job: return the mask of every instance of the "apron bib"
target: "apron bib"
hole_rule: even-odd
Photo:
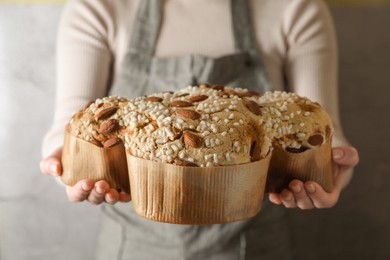
[[[255,217],[249,220],[226,224],[206,225],[181,225],[162,223],[151,221],[140,216],[135,213],[130,203],[119,203],[114,206],[103,205],[102,225],[98,240],[96,259],[107,260],[117,259],[152,260],[188,260],[210,260],[275,259],[290,259],[290,245],[288,229],[285,219],[285,213],[284,208],[272,205],[265,199],[260,213]],[[164,58],[154,56],[155,49],[158,38],[162,16],[163,0],[140,0],[139,6],[127,52],[124,58],[123,65],[114,84],[110,90],[109,95],[124,96],[130,98],[154,93],[181,89],[189,85],[197,85],[202,83],[219,84],[235,87],[246,87],[261,93],[273,89],[267,78],[261,56],[256,47],[247,0],[231,0],[232,26],[235,44],[235,53],[217,58],[212,58],[200,55],[192,55]]]

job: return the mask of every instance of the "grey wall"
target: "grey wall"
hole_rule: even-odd
[[[306,212],[302,213],[294,210],[290,212],[298,259],[390,259],[390,251],[388,247],[390,243],[390,149],[389,133],[390,125],[390,6],[384,7],[334,8],[332,10],[338,34],[340,50],[340,81],[341,115],[346,134],[350,140],[358,149],[360,153],[361,161],[356,169],[354,178],[349,186],[343,193],[339,203],[335,209]]]
[[[64,259],[81,260],[92,259],[96,231],[99,221],[99,211],[97,207],[90,206],[86,203],[74,204],[67,202],[64,191],[49,177],[39,174],[40,146],[42,136],[49,126],[53,112],[55,75],[55,34],[62,5],[0,5],[0,239],[2,260],[25,260]],[[334,209],[306,211],[289,210],[296,259],[390,259],[390,251],[386,249],[390,242],[390,191],[387,187],[390,181],[390,158],[388,132],[390,125],[390,28],[390,8],[369,7],[345,8],[332,8],[338,33],[340,46],[340,78],[341,110],[345,131],[350,140],[360,150],[361,160],[351,184],[344,192],[338,205]]]
[[[57,25],[62,5],[0,5],[0,193],[0,236],[2,260],[20,260],[31,259],[37,260],[68,259],[81,260],[92,259],[93,247],[99,216],[98,209],[87,204],[72,204],[67,201],[63,188],[58,185],[49,176],[44,176],[39,173],[40,147],[44,132],[48,129],[53,113],[55,74],[55,39]]]

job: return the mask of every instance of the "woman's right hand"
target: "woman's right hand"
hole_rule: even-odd
[[[71,202],[75,202],[88,201],[92,204],[97,205],[105,202],[112,205],[118,202],[129,202],[131,199],[130,194],[123,192],[119,192],[115,189],[110,188],[109,184],[105,181],[99,181],[95,182],[88,179],[78,181],[74,186],[66,186],[66,191],[68,198]],[[40,169],[42,173],[58,177],[62,175],[62,165],[61,163],[62,147],[56,150],[49,156],[41,160],[40,165]]]

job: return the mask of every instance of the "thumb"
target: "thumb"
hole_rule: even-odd
[[[338,147],[333,149],[332,152],[332,156],[334,161],[341,166],[353,167],[357,165],[359,161],[359,156],[357,150],[353,147],[349,146],[346,146],[342,147]]]
[[[62,153],[62,148],[57,148],[59,149],[55,150],[52,154],[45,158],[41,160],[40,164],[40,168],[41,172],[47,174],[55,176],[60,176],[62,173],[61,157]]]

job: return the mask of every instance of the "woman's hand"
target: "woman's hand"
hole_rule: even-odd
[[[312,181],[303,182],[299,180],[294,180],[290,182],[288,189],[284,189],[280,194],[272,193],[269,194],[269,200],[275,204],[279,205],[282,204],[287,208],[313,209],[314,208],[331,208],[337,204],[341,191],[348,182],[353,168],[359,163],[359,156],[357,150],[350,146],[341,147],[333,148],[332,153],[334,168],[334,172],[335,176],[334,181],[334,186],[332,192],[328,193],[317,183]]]
[[[103,181],[94,182],[94,181],[86,179],[87,180],[81,180],[73,186],[66,186],[66,192],[69,200],[73,202],[80,202],[86,200],[92,204],[97,205],[105,202],[112,205],[118,202],[129,202],[131,199],[130,194],[123,192],[119,192],[115,189],[110,188],[109,184],[107,182]],[[42,173],[57,177],[62,175],[62,166],[61,162],[62,148],[60,148],[55,151],[49,156],[43,159],[40,164],[40,168]]]

